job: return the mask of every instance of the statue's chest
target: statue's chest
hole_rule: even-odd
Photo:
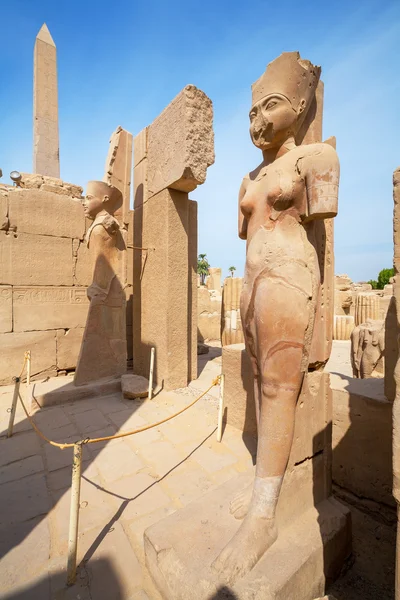
[[[246,217],[249,218],[256,213],[266,215],[274,215],[294,208],[301,214],[305,197],[305,185],[303,180],[294,166],[284,169],[276,167],[269,167],[261,171],[255,180],[249,182],[246,192],[240,204],[241,210]]]

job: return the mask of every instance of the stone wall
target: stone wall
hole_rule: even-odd
[[[393,285],[386,285],[384,290],[372,290],[371,284],[363,282],[357,283],[352,282],[348,275],[335,275],[334,302],[334,339],[339,340],[349,340],[354,327],[363,323],[368,319],[381,320],[386,318],[389,306],[393,293]]]
[[[2,359],[0,363],[0,384],[8,384],[20,372],[25,350],[32,350],[32,378],[54,375],[75,369],[89,305],[85,288],[91,283],[92,269],[83,239],[88,223],[85,218],[81,201],[82,188],[55,178],[23,174],[21,187],[0,185],[0,343],[2,350]]]
[[[202,342],[209,340],[220,340],[221,334],[221,314],[222,298],[220,290],[210,289],[204,285],[197,288],[198,296],[197,308],[198,312],[198,341]]]
[[[392,450],[391,443],[392,421],[392,403],[385,398],[382,380],[357,379],[331,374],[331,385],[333,397],[333,481],[342,488],[349,491],[360,499],[370,500],[389,506],[394,506],[392,491]]]
[[[244,343],[244,337],[241,320],[240,307],[240,298],[243,285],[243,278],[235,278],[229,277],[224,280],[222,299],[221,332],[221,338],[222,346],[241,343]]]

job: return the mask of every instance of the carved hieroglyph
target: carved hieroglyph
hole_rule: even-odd
[[[34,53],[34,136],[33,173],[55,177],[60,176],[59,151],[58,112],[57,67],[56,46],[46,25],[44,23],[36,38]]]
[[[311,348],[315,346],[313,332],[320,332],[319,324],[314,328],[315,318],[321,319],[316,307],[321,297],[321,265],[319,259],[320,223],[335,216],[337,212],[339,173],[339,161],[335,150],[330,144],[316,143],[297,146],[295,140],[313,104],[321,69],[302,59],[297,52],[288,52],[269,64],[264,74],[252,87],[253,103],[250,113],[250,131],[253,143],[262,150],[263,159],[260,165],[243,179],[239,194],[239,236],[247,241],[246,265],[241,302],[241,316],[247,351],[252,363],[258,425],[258,443],[255,485],[232,501],[231,510],[237,518],[244,518],[240,528],[215,561],[214,568],[223,580],[231,582],[246,574],[276,540],[275,511],[292,444],[295,410],[310,359]]]
[[[94,266],[93,281],[87,291],[90,303],[88,316],[80,353],[74,379],[75,385],[81,385],[105,377],[121,376],[126,370],[126,335],[125,294],[120,279],[122,254],[125,248],[119,225],[113,214],[122,204],[122,194],[117,188],[100,181],[92,181],[88,183],[86,199],[84,203],[85,215],[94,220],[86,235],[86,240]]]

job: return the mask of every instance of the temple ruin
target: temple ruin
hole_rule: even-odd
[[[339,163],[335,137],[324,139],[324,87],[321,69],[295,51],[266,57],[267,69],[249,90],[250,136],[259,153],[259,165],[244,177],[239,191],[238,230],[229,233],[243,240],[244,273],[234,277],[218,266],[209,267],[207,277],[198,275],[198,186],[207,184],[207,172],[215,161],[212,98],[194,84],[185,85],[155,118],[133,133],[123,127],[118,115],[95,180],[70,183],[62,180],[63,165],[59,139],[57,50],[46,23],[35,37],[33,80],[33,173],[13,172],[10,183],[0,182],[0,292],[1,524],[0,590],[6,600],[27,598],[157,600],[378,600],[400,599],[400,552],[396,543],[400,497],[399,263],[400,168],[393,173],[395,277],[381,291],[335,271],[334,220],[341,209]]]

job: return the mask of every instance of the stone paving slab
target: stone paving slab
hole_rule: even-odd
[[[143,533],[145,529],[243,471],[245,465],[252,464],[251,455],[239,432],[227,428],[221,445],[216,442],[218,395],[208,395],[176,419],[134,436],[83,446],[83,456],[78,551],[79,566],[77,583],[69,589],[65,588],[67,539],[69,516],[72,449],[59,450],[36,436],[19,406],[14,436],[8,440],[4,437],[7,429],[13,386],[0,389],[0,482],[4,481],[0,498],[0,547],[3,557],[0,567],[0,593],[8,593],[4,598],[52,600],[99,600],[115,598],[126,600],[159,600],[160,596],[150,578],[144,564]],[[49,407],[35,413],[33,418],[49,438],[58,441],[74,442],[83,437],[101,437],[147,425],[168,417],[190,403],[200,393],[205,390],[220,371],[220,349],[215,348],[209,361],[202,364],[201,377],[188,388],[172,392],[160,392],[150,401],[125,400],[120,392]],[[21,569],[20,563],[29,566]]]

